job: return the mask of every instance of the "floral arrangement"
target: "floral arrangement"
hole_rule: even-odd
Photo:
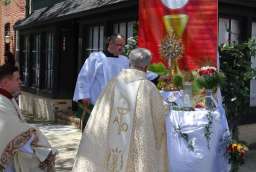
[[[173,86],[171,82],[171,78],[168,76],[169,72],[169,71],[165,66],[163,63],[156,63],[149,65],[149,66],[148,70],[158,74],[160,77],[158,81],[157,86],[158,89],[168,91],[173,90]]]
[[[165,58],[166,60],[175,59],[181,57],[183,53],[184,49],[181,39],[177,38],[176,34],[173,32],[169,32],[166,36],[161,42],[160,48],[160,52],[161,56]]]
[[[239,166],[243,164],[244,164],[244,158],[247,151],[248,153],[248,147],[246,145],[239,143],[235,143],[233,142],[232,144],[231,142],[227,148],[227,153],[229,161],[232,165],[232,169],[231,171],[233,172],[238,171]]]
[[[218,71],[217,72],[217,68],[213,66],[204,66],[197,70],[198,75],[197,80],[197,82],[200,88],[211,89],[215,89],[218,85],[222,85],[224,81],[225,78],[223,73]]]
[[[137,37],[130,37],[127,39],[127,43],[124,47],[124,55],[128,56],[131,51],[132,50],[136,48],[137,48]]]
[[[183,88],[183,76],[181,74],[177,74],[171,77],[168,75],[164,76],[160,78],[159,79],[157,86],[158,89],[166,91],[175,91],[179,90]]]

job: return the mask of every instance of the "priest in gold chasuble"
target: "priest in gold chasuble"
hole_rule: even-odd
[[[72,172],[168,172],[166,137],[165,125],[164,121],[166,110],[163,104],[163,101],[157,89],[146,77],[146,71],[151,59],[151,54],[147,49],[137,48],[131,52],[129,56],[130,64],[130,69],[123,69],[117,77],[110,81],[106,88],[97,101],[91,115],[85,128]]]
[[[22,114],[18,106],[14,97],[18,93],[20,92],[20,86],[21,82],[19,76],[18,68],[14,66],[8,65],[0,66],[0,172],[55,172],[54,165],[56,151],[49,144],[47,139],[38,129],[33,127],[26,123]]]

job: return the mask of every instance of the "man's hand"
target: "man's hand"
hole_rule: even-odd
[[[88,108],[90,103],[90,99],[88,98],[84,98],[86,99],[82,99],[81,102],[83,104],[84,110],[85,112],[90,113],[91,112],[89,108]]]
[[[84,107],[88,107],[90,102],[90,99],[88,98],[84,98],[86,99],[82,99],[81,102],[82,103]]]

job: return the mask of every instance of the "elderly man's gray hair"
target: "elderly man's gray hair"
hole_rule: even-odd
[[[152,57],[151,53],[148,49],[142,48],[137,48],[133,50],[132,50],[129,55],[130,66],[135,68],[138,67],[144,67],[150,64],[151,58]]]

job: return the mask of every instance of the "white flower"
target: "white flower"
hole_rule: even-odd
[[[129,37],[127,40],[127,44],[131,45],[136,46],[137,42],[136,41],[133,37]]]

